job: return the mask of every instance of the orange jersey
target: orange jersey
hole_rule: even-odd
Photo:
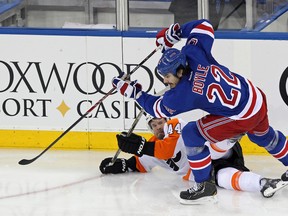
[[[136,168],[141,172],[149,172],[153,168],[157,166],[162,167],[182,176],[186,180],[190,180],[194,181],[194,177],[192,173],[187,159],[186,150],[181,134],[182,129],[187,123],[182,120],[183,119],[174,118],[167,121],[164,127],[165,136],[163,140],[160,140],[153,136],[148,140],[151,142],[155,142],[154,157],[146,155],[139,157],[135,156],[136,158]],[[223,141],[215,144],[211,144],[207,142],[207,146],[209,147],[211,155],[212,160],[214,159],[225,158],[229,156],[230,151],[229,149],[233,147],[234,143],[230,143],[228,139]]]
[[[148,172],[154,167],[159,166],[169,170],[183,176],[186,175],[189,169],[189,164],[187,159],[186,150],[182,139],[181,132],[182,129],[186,123],[180,119],[174,118],[175,119],[168,120],[164,127],[165,136],[163,140],[159,140],[154,136],[149,139],[149,141],[155,142],[154,157],[145,155],[141,157],[136,157],[136,165],[137,169],[141,172]]]

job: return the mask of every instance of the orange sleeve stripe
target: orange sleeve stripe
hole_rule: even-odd
[[[242,191],[241,190],[239,183],[239,179],[242,173],[241,171],[236,171],[238,172],[234,173],[231,179],[231,185],[234,190]]]
[[[139,159],[139,157],[135,156],[136,160],[136,167],[138,171],[139,169],[139,172],[144,173],[146,173],[147,172],[141,163]]]

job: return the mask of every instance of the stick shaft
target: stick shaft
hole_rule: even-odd
[[[157,47],[144,59],[131,71],[131,74],[134,72],[140,67],[152,56],[162,47],[161,45]]]
[[[133,131],[141,118],[144,113],[144,109],[142,108],[134,121],[132,125],[127,133],[127,137],[130,136]],[[121,149],[118,149],[116,152],[109,165],[112,166],[115,162],[121,152]]]
[[[127,133],[127,137],[130,136],[133,131],[138,123],[142,116],[145,112],[145,111],[142,107],[139,113],[133,123],[131,127]],[[118,149],[115,154],[111,160],[111,163],[110,161],[109,166],[112,166],[114,164],[118,157],[121,152],[121,149]],[[168,89],[169,91],[169,87],[166,87],[166,88],[154,95],[158,96],[163,95]]]
[[[30,159],[23,159],[18,162],[18,163],[22,165],[26,165],[31,163],[38,159],[40,157],[53,146],[65,135],[73,128],[84,118],[92,111],[101,103],[110,95],[111,95],[116,88],[117,87],[114,87],[107,93],[97,102],[90,108],[78,119],[68,128],[56,139],[47,147],[37,156],[29,160]],[[160,46],[158,46],[131,71],[132,74],[134,72],[140,67],[153,55],[162,47]],[[137,121],[136,125],[138,123]],[[136,126],[135,124],[134,128]],[[133,131],[132,129],[131,133]],[[139,118],[140,119],[141,115]]]
[[[28,160],[24,159],[19,162],[19,164],[24,165],[30,164],[31,163],[36,160],[40,157],[54,145],[65,135],[73,128],[84,118],[91,112],[101,103],[110,95],[111,95],[116,88],[117,87],[114,87],[106,94],[88,110],[79,118],[68,128],[57,138],[47,147],[37,156],[34,158],[30,160]]]

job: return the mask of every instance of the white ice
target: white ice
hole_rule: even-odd
[[[50,150],[37,160],[28,165],[19,165],[18,161],[22,159],[31,159],[38,155],[43,149],[28,150],[24,149],[0,149],[0,216],[7,216],[119,216],[148,216],[152,215],[171,216],[207,215],[212,216],[251,215],[255,216],[276,215],[286,215],[288,210],[287,202],[288,198],[288,187],[282,189],[269,199],[265,198],[259,193],[231,191],[218,188],[218,202],[214,204],[188,206],[179,204],[179,193],[189,187],[188,183],[184,181],[178,176],[158,167],[150,173],[143,174],[135,173],[112,175],[102,175],[98,168],[102,159],[113,156],[116,151],[76,150]],[[267,177],[278,178],[286,169],[282,164],[270,156],[259,156],[245,155],[246,165],[253,171]],[[120,157],[129,158],[127,154],[120,153]]]

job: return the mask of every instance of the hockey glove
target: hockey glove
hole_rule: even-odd
[[[154,149],[155,143],[153,142],[147,142],[145,138],[141,136],[137,135],[133,133],[129,136],[127,138],[127,134],[126,132],[122,132],[121,134],[116,135],[118,143],[119,148],[124,152],[132,154],[134,154],[140,157],[144,154],[152,156],[154,156]]]
[[[122,81],[126,80],[127,76],[127,73],[126,75],[123,71],[121,74],[120,72],[120,75],[116,77],[113,77],[112,82],[113,87],[117,87],[117,84]]]
[[[129,170],[128,169],[127,160],[123,158],[119,159],[119,157],[112,166],[110,165],[109,165],[112,159],[111,157],[109,158],[105,158],[101,163],[99,167],[100,171],[104,174],[109,174],[109,173],[113,174],[124,173]]]
[[[112,80],[112,85],[117,88],[117,91],[121,93],[124,96],[130,98],[137,99],[141,96],[142,92],[142,85],[137,82],[137,80],[133,81],[124,81],[123,79],[118,77],[114,77]]]
[[[162,29],[156,36],[156,46],[162,45],[163,47],[162,52],[170,48],[175,44],[181,40],[181,28],[179,24],[177,22],[176,24],[172,24],[169,28]]]

